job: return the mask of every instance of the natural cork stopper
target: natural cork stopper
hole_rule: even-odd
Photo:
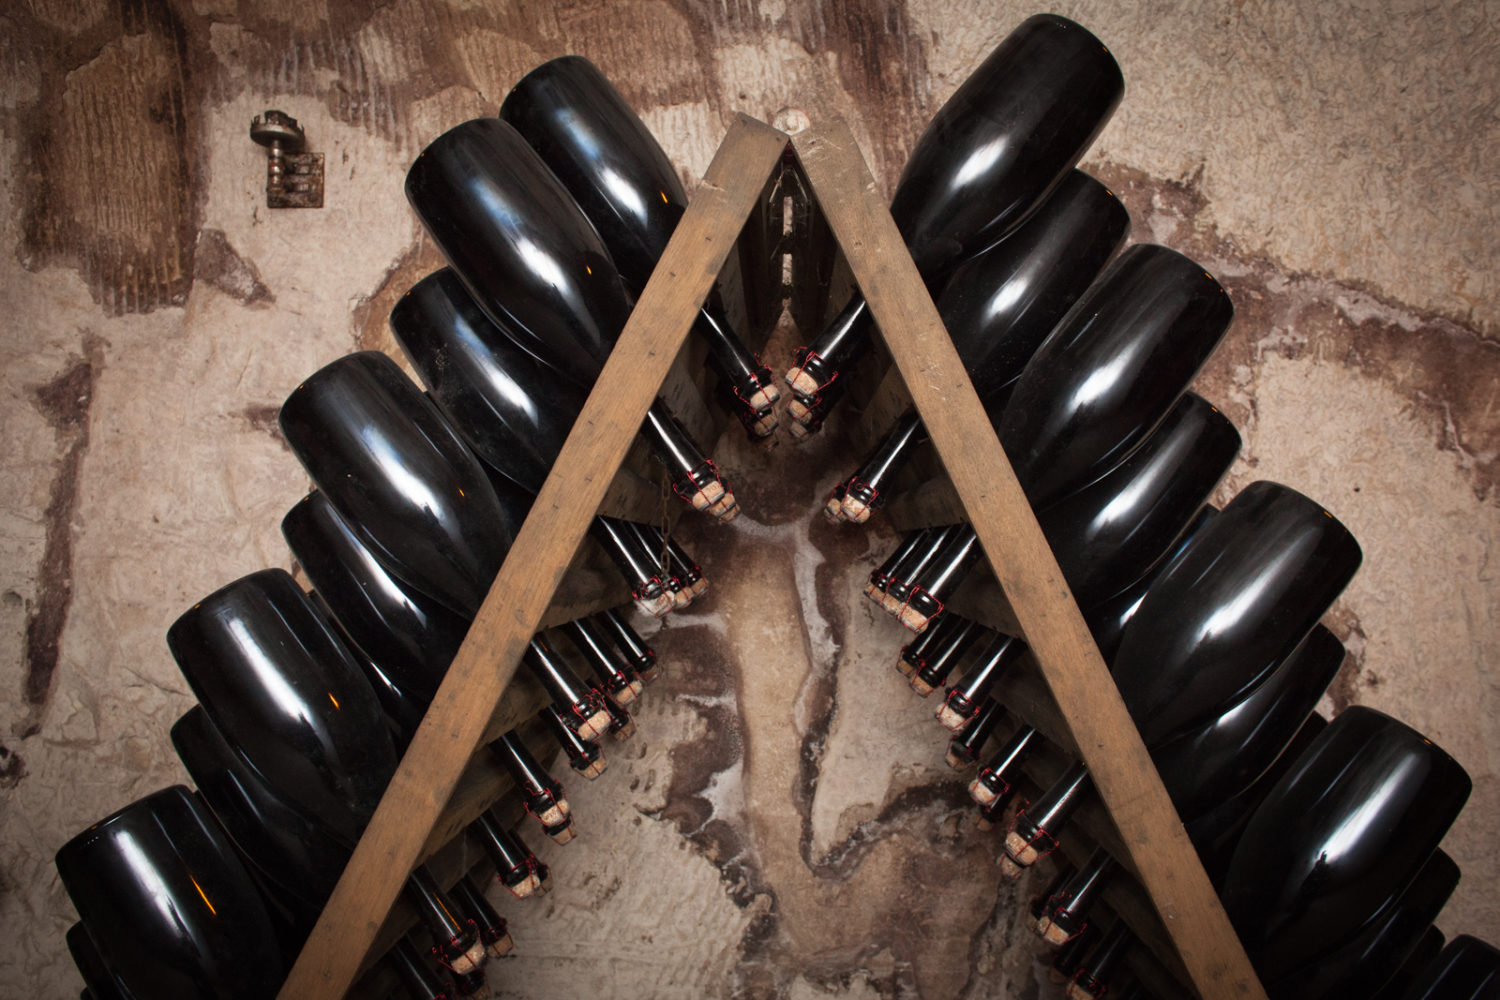
[[[969,717],[952,708],[950,704],[944,703],[937,711],[936,716],[940,724],[951,731],[959,731],[967,722]]]
[[[1028,867],[1034,863],[1040,855],[1035,846],[1017,833],[1012,831],[1007,834],[1004,846],[1006,856],[1015,863],[1018,868]]]
[[[476,938],[474,944],[460,956],[452,960],[450,964],[453,971],[458,974],[465,975],[474,972],[482,966],[485,956],[485,945]]]
[[[602,709],[595,712],[582,721],[576,730],[580,737],[587,740],[593,740],[607,730],[610,722],[608,711]]]
[[[815,378],[800,366],[788,371],[785,377],[786,381],[793,391],[802,396],[811,397],[817,393],[819,386]]]

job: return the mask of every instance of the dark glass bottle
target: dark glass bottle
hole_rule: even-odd
[[[911,678],[910,685],[915,692],[924,697],[945,683],[952,672],[962,660],[965,654],[989,630],[971,620],[957,617],[946,611],[940,621],[950,619],[954,620],[954,628],[941,630],[945,633],[937,644],[933,646],[923,665]]]
[[[1008,801],[1014,792],[1021,767],[1028,756],[1041,742],[1040,734],[1032,726],[1020,726],[984,765],[969,786],[971,797],[981,806],[986,808]]]
[[[902,541],[870,575],[865,594],[878,602],[892,580],[896,568],[910,555],[929,540],[932,528],[910,531],[903,537]]]
[[[1186,824],[1186,832],[1193,843],[1206,872],[1216,887],[1220,886],[1234,849],[1246,824],[1269,792],[1294,765],[1327,725],[1327,720],[1315,712],[1308,718],[1269,768],[1248,788]]]
[[[1121,592],[1158,562],[1212,493],[1239,453],[1240,435],[1221,411],[1191,392],[1182,398],[1130,457],[1095,482],[1039,512],[1038,520],[1079,607],[1092,607]]]
[[[479,938],[478,925],[467,918],[442,889],[424,866],[418,866],[408,878],[404,890],[405,897],[420,913],[433,916],[427,926],[434,942],[433,953],[441,964],[456,976],[481,975],[480,968],[486,957],[485,945]]]
[[[1074,939],[1089,926],[1087,915],[1094,901],[1101,893],[1117,866],[1112,856],[1102,848],[1096,848],[1084,865],[1079,868],[1054,892],[1050,894],[1035,925],[1036,933],[1050,944],[1059,947]]]
[[[623,705],[634,701],[642,691],[643,685],[634,666],[611,645],[604,632],[593,619],[581,618],[566,623],[559,628],[588,663],[608,694]]]
[[[659,676],[659,668],[655,652],[639,635],[618,610],[611,608],[593,616],[592,620],[599,625],[620,652],[633,665],[642,682],[649,683]]]
[[[1500,987],[1500,951],[1489,943],[1468,935],[1458,935],[1452,939],[1418,977],[1401,1000],[1493,1000]]]
[[[1003,713],[998,703],[993,698],[986,698],[982,703],[979,710],[949,742],[946,758],[948,765],[956,770],[965,770],[976,763]]]
[[[386,960],[406,988],[407,994],[413,1000],[451,1000],[450,984],[430,967],[419,951],[407,937],[403,937],[389,950]]]
[[[358,840],[397,765],[397,757],[379,704],[351,657],[288,573],[282,570],[264,570],[231,583],[200,601],[177,619],[168,631],[168,645],[182,672],[216,729],[278,791],[352,847]]]
[[[662,579],[654,557],[641,546],[633,531],[617,519],[597,515],[590,523],[590,534],[600,545],[624,576],[638,607],[653,617],[662,618],[676,606]]]
[[[1122,241],[1129,227],[1128,214],[1113,193],[1083,172],[1071,171],[1058,187],[1012,236],[959,267],[947,281],[935,304],[975,390],[988,409],[1004,398],[1035,350],[1097,276]],[[928,437],[914,411],[908,411],[848,482],[840,518],[860,524],[885,501],[907,459]]]
[[[80,1000],[129,1000],[123,992],[116,976],[105,964],[82,921],[72,925],[65,935],[65,941],[74,964],[85,984],[85,988]]]
[[[168,646],[226,749],[241,757],[268,793],[327,834],[346,853],[353,850],[397,767],[397,753],[378,701],[352,657],[289,574],[281,570],[265,570],[234,581],[200,601],[177,619],[168,631]],[[406,892],[443,947],[442,959],[457,970],[476,965],[483,955],[471,932],[450,922],[451,906],[422,883],[430,878],[420,866],[407,880]],[[235,780],[249,781],[243,773],[234,772]]]
[[[1217,718],[1178,738],[1151,748],[1152,758],[1181,819],[1187,824],[1250,787],[1274,762],[1305,723],[1343,663],[1346,649],[1330,631],[1319,624],[1270,676]]]
[[[644,287],[686,207],[687,198],[675,169],[647,128],[605,76],[589,61],[577,55],[550,60],[521,78],[501,105],[499,116],[513,126],[537,152],[598,231],[626,283],[637,293]],[[705,308],[693,328],[708,346],[711,364],[746,409],[758,419],[772,412],[777,396],[769,371],[750,353],[719,310]]]
[[[283,434],[317,486],[361,541],[393,574],[462,615],[474,617],[511,543],[504,511],[481,466],[432,405],[389,358],[376,352],[361,352],[338,359],[305,380],[281,406],[279,422]]]
[[[1027,648],[1021,640],[1001,634],[996,635],[960,680],[949,686],[948,694],[936,714],[939,722],[951,731],[957,731],[979,712],[980,706],[1002,674],[1027,653]]]
[[[193,707],[171,727],[170,738],[178,756],[206,804],[248,865],[274,892],[270,893],[298,912],[317,914],[331,893],[348,859],[350,847],[281,796],[227,743],[200,706]]]
[[[1049,965],[1048,979],[1059,986],[1070,982],[1073,976],[1089,953],[1098,942],[1102,933],[1097,924],[1089,923],[1080,935],[1058,949]]]
[[[483,893],[466,875],[455,883],[452,890],[452,895],[469,920],[477,925],[481,941],[485,946],[488,956],[492,958],[502,958],[513,950],[513,942],[506,923],[486,898]]]
[[[417,282],[394,307],[388,319],[394,336],[452,426],[486,463],[530,494],[539,492],[557,457],[587,396],[586,390],[524,349],[490,320],[469,295],[451,269],[443,268]]]
[[[299,565],[354,645],[390,682],[387,688],[410,692],[411,698],[424,705],[430,701],[467,633],[469,619],[391,575],[321,493],[316,491],[295,505],[282,520],[282,533]],[[381,701],[388,715],[399,716],[405,705]],[[400,719],[404,728],[414,729],[421,716]]]
[[[1110,265],[1038,349],[1015,384],[998,427],[999,438],[1033,507],[1040,510],[1092,481],[1127,458],[1168,413],[1220,341],[1234,312],[1224,289],[1194,261],[1162,246],[1139,244],[1128,249]]]
[[[1150,748],[1165,786],[1182,820],[1190,823],[1247,789],[1274,762],[1303,725],[1342,663],[1344,648],[1328,630],[1319,625],[1266,679],[1220,716],[1170,742]],[[1077,764],[1016,819],[1015,839],[1007,844],[1015,849],[1014,859],[1024,864],[1035,853],[1052,844],[1092,787],[1083,765]]]
[[[1055,189],[1015,232],[993,247],[963,264],[948,278],[935,302],[978,396],[987,403],[1006,394],[1036,350],[1098,276],[1126,238],[1131,221],[1116,195],[1100,182],[1077,169],[1067,173]]]
[[[794,442],[799,443],[819,432],[832,412],[847,392],[847,380],[837,380],[823,385],[813,396],[806,398],[794,398],[786,405],[786,414],[791,420],[788,430]]]
[[[952,539],[971,530],[967,525],[955,524],[929,529],[918,548],[914,548],[897,563],[883,591],[876,599],[887,612],[898,617],[911,595],[913,585],[919,581],[926,569],[940,558],[944,548]]]
[[[563,722],[586,741],[598,737],[608,726],[608,715],[603,704],[604,695],[581,681],[566,662],[553,649],[544,636],[538,635],[531,638],[522,660],[548,693]]]
[[[1437,959],[1446,941],[1444,934],[1436,927],[1428,927],[1404,963],[1384,986],[1372,996],[1372,1000],[1402,1000],[1424,970]]]
[[[1170,550],[1133,583],[1109,599],[1083,611],[1084,618],[1106,664],[1112,663],[1129,620],[1139,607],[1150,587],[1182,553],[1196,536],[1200,529],[1218,515],[1218,509],[1210,505],[1206,505],[1195,514]]]
[[[635,735],[636,726],[628,711],[606,694],[604,700],[609,716],[609,724],[608,731],[611,737],[618,741],[628,740]]]
[[[1268,794],[1246,826],[1233,855],[1221,892],[1225,909],[1262,981],[1271,982],[1318,957],[1327,947],[1347,939],[1391,898],[1411,883],[1467,800],[1472,783],[1456,761],[1415,730],[1372,709],[1357,705],[1342,712],[1320,735]]]
[[[1189,395],[1179,402],[1148,439],[1127,460],[1099,480],[1040,513],[1039,520],[1079,605],[1089,608],[1126,588],[1160,559],[1228,469],[1238,451],[1240,436],[1226,417],[1200,397]],[[974,529],[965,527],[923,570],[900,613],[904,625],[919,630],[951,598],[981,553]]]
[[[1122,920],[1118,920],[1090,951],[1074,974],[1067,991],[1068,1000],[1098,1000],[1109,992],[1111,982],[1129,950],[1135,943],[1135,937]]]
[[[211,815],[183,786],[172,786],[139,800],[99,821],[64,844],[56,853],[56,869],[104,963],[131,995],[143,997],[273,998],[286,974],[272,922],[251,878]]]
[[[925,666],[937,644],[944,637],[960,626],[964,618],[946,612],[934,620],[926,630],[901,647],[896,664],[898,671],[908,678],[912,677]]]
[[[570,726],[554,705],[548,705],[542,709],[540,715],[568,759],[570,768],[587,779],[593,780],[603,773],[608,764],[597,744],[580,736],[577,730]]]
[[[1000,44],[941,108],[915,146],[893,196],[891,213],[924,280],[933,288],[951,269],[1004,239],[1047,197],[1083,154],[1116,107],[1124,88],[1120,70],[1106,48],[1081,26],[1055,15],[1038,15],[1025,21]],[[868,343],[870,324],[867,306],[858,295],[828,329],[798,353],[786,380],[798,394],[810,395],[845,371]]]
[[[655,525],[641,525],[640,527],[649,534],[656,546],[656,551],[665,551],[670,562],[671,571],[689,591],[689,596],[694,599],[702,595],[708,589],[708,583],[699,565],[682,545],[677,537]]]
[[[405,179],[408,200],[476,304],[507,335],[581,387],[591,387],[624,326],[632,305],[603,241],[544,163],[511,126],[497,118],[471,120],[449,130],[422,151]],[[725,519],[732,516],[732,496],[713,467],[658,400],[649,411],[642,429],[658,459],[668,466],[675,491],[694,506]]]
[[[897,615],[902,624],[913,631],[920,632],[926,628],[931,619],[942,612],[945,602],[950,598],[984,552],[972,527],[964,525],[946,540],[941,550],[909,578],[909,585]]]
[[[853,523],[864,523],[875,509],[883,506],[898,471],[917,447],[928,440],[926,429],[915,410],[906,410],[897,420],[896,424],[865,459],[853,476],[843,484],[839,505],[829,505],[836,519]]]
[[[1213,519],[1153,585],[1127,627],[1111,666],[1112,674],[1147,746],[1154,746],[1213,719],[1258,684],[1295,649],[1350,580],[1362,560],[1359,545],[1345,527],[1318,504],[1288,487],[1261,480],[1245,488]]]
[[[1372,996],[1394,976],[1424,936],[1458,884],[1461,874],[1455,862],[1442,850],[1435,851],[1409,886],[1393,897],[1350,938],[1335,945],[1304,966],[1266,985],[1269,993],[1287,1000],[1318,1000],[1325,997],[1348,996]]]
[[[664,542],[663,536],[647,525],[632,521],[623,520],[618,522],[623,529],[635,537],[639,550],[647,555],[654,570],[673,602],[674,609],[686,608],[691,602],[693,595],[685,582],[679,575]]]
[[[569,842],[576,834],[570,808],[560,783],[553,779],[539,763],[522,739],[518,731],[513,729],[488,745],[512,776],[527,812],[537,819],[546,833],[560,844]]]
[[[497,880],[518,898],[544,894],[550,887],[550,871],[525,844],[517,833],[506,828],[489,810],[480,814],[470,829],[479,839],[482,847],[496,868]]]
[[[1076,762],[1034,801],[1029,803],[1015,816],[1004,843],[1004,854],[1001,860],[1002,872],[1011,877],[1017,877],[1025,867],[1050,854],[1058,847],[1060,830],[1093,788],[1088,769],[1082,762]]]

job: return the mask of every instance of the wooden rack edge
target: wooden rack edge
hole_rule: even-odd
[[[635,436],[636,428],[665,377],[767,179],[782,157],[788,137],[769,126],[741,114],[722,143],[618,341],[532,509],[546,516],[528,518],[385,795],[281,990],[279,1000],[343,997],[484,731],[592,518]]]
[[[981,543],[1106,806],[1122,834],[1130,858],[1172,938],[1197,992],[1207,1000],[1266,996],[1184,830],[1092,638],[891,215],[847,124],[835,118],[792,137],[794,153],[849,265]]]

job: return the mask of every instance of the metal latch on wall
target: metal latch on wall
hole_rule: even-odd
[[[268,110],[253,119],[249,130],[251,139],[269,150],[266,184],[266,203],[268,208],[322,208],[324,194],[324,154],[305,151],[306,142],[304,131],[295,119],[278,110]]]

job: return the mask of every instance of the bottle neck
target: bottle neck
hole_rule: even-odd
[[[718,310],[705,306],[695,318],[692,329],[707,345],[709,364],[746,411],[758,419],[774,412],[774,404],[779,397],[771,372],[754,357]]]
[[[864,298],[856,293],[844,309],[820,334],[811,344],[795,351],[795,366],[787,375],[787,381],[797,396],[807,399],[814,397],[853,365],[869,347],[874,322]]]
[[[608,692],[618,700],[625,702],[633,700],[639,692],[639,681],[634,667],[617,655],[596,625],[590,619],[576,619],[561,626],[562,632],[587,661]]]
[[[983,627],[969,619],[955,618],[956,626],[951,629],[943,629],[944,637],[932,650],[926,662],[913,679],[912,686],[923,697],[944,684],[955,667],[984,631]],[[945,614],[943,620],[952,616]]]
[[[405,890],[408,899],[433,938],[439,958],[448,967],[459,973],[469,973],[478,968],[483,959],[483,946],[478,942],[477,928],[461,916],[451,900],[441,890],[425,866],[418,866],[407,879]]]
[[[951,686],[943,708],[939,711],[939,720],[951,729],[957,729],[977,713],[981,704],[1005,670],[1019,658],[1026,648],[1022,641],[1011,636],[997,635],[975,665],[955,684]]]
[[[1002,800],[1007,800],[1015,789],[1022,765],[1031,752],[1040,742],[1040,736],[1035,728],[1023,725],[1002,746],[1000,750],[988,760],[970,786],[971,796],[983,807],[989,809]]]
[[[597,693],[583,683],[566,663],[556,655],[544,638],[536,635],[530,642],[523,658],[570,725],[576,728],[600,709]]]
[[[957,769],[965,768],[975,763],[1003,713],[997,702],[992,699],[986,698],[977,712],[955,737],[950,740],[948,752],[948,762]]]
[[[925,427],[914,410],[908,410],[898,420],[894,427],[845,484],[845,493],[841,506],[841,519],[860,523],[868,519],[870,511],[882,507],[893,486],[894,479],[918,446],[927,440]]]

